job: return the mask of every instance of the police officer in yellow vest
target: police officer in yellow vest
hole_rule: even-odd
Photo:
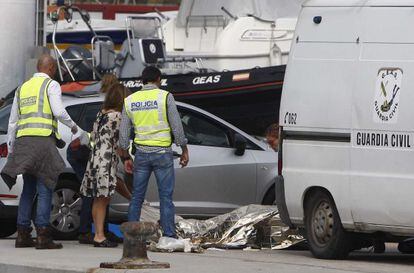
[[[59,83],[51,79],[56,73],[56,61],[49,55],[42,55],[39,59],[37,65],[38,72],[29,80],[19,87],[16,91],[9,121],[8,134],[8,143],[9,153],[8,160],[1,174],[2,178],[11,188],[15,182],[17,175],[23,174],[24,183],[19,205],[17,222],[18,234],[14,247],[36,247],[36,249],[53,249],[62,248],[61,244],[54,243],[49,230],[49,221],[52,197],[52,193],[56,185],[58,177],[65,167],[64,161],[60,156],[56,147],[61,141],[58,131],[57,120],[69,127],[74,134],[79,130],[68,114],[62,104],[61,97],[61,91]],[[37,207],[35,223],[37,234],[36,243],[31,237],[31,217],[33,201],[37,192]]]
[[[125,104],[120,127],[120,144],[126,172],[133,173],[133,191],[128,214],[128,221],[139,221],[143,202],[145,197],[148,181],[152,172],[155,173],[159,192],[160,206],[160,220],[164,237],[176,237],[174,220],[175,211],[172,199],[175,181],[172,146],[173,142],[182,148],[180,163],[183,168],[188,164],[189,158],[187,144],[179,114],[172,94],[161,89],[161,71],[154,67],[146,67],[142,73],[143,89],[125,98]],[[134,130],[134,144],[136,149],[134,164],[128,153],[131,131],[132,126]]]

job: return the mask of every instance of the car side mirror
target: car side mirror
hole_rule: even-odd
[[[236,150],[235,151],[235,155],[239,156],[243,156],[245,152],[247,143],[246,139],[241,135],[236,133],[235,136],[235,146]]]

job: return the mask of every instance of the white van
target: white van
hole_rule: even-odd
[[[350,251],[368,245],[370,240],[399,241],[414,234],[414,0],[310,0],[305,2],[299,18],[286,72],[280,111],[281,137],[279,155],[279,174],[276,187],[276,200],[283,221],[290,226],[304,227],[311,251],[318,258],[345,258]]]

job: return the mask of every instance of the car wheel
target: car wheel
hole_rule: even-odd
[[[275,205],[275,186],[273,185],[267,192],[264,198],[263,197],[262,205]]]
[[[1,220],[0,223],[0,238],[5,238],[10,236],[14,234],[17,230],[16,223],[16,219],[8,219],[4,220]]]
[[[53,195],[51,216],[50,219],[50,224],[53,230],[53,237],[56,239],[66,240],[75,239],[78,233],[79,228],[80,224],[80,214],[82,203],[81,195],[79,193],[79,183],[75,181],[64,179],[59,182],[55,190]]]
[[[352,239],[349,233],[344,230],[334,202],[328,193],[321,191],[317,191],[308,198],[305,204],[305,225],[307,238],[310,250],[315,257],[323,259],[341,259],[346,258],[350,251],[352,246]]]

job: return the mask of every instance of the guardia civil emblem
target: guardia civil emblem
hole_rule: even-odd
[[[399,98],[401,91],[401,84],[402,80],[403,72],[400,68],[382,68],[378,72],[375,90],[374,109],[374,122],[381,123],[396,123],[398,119],[399,102]]]

